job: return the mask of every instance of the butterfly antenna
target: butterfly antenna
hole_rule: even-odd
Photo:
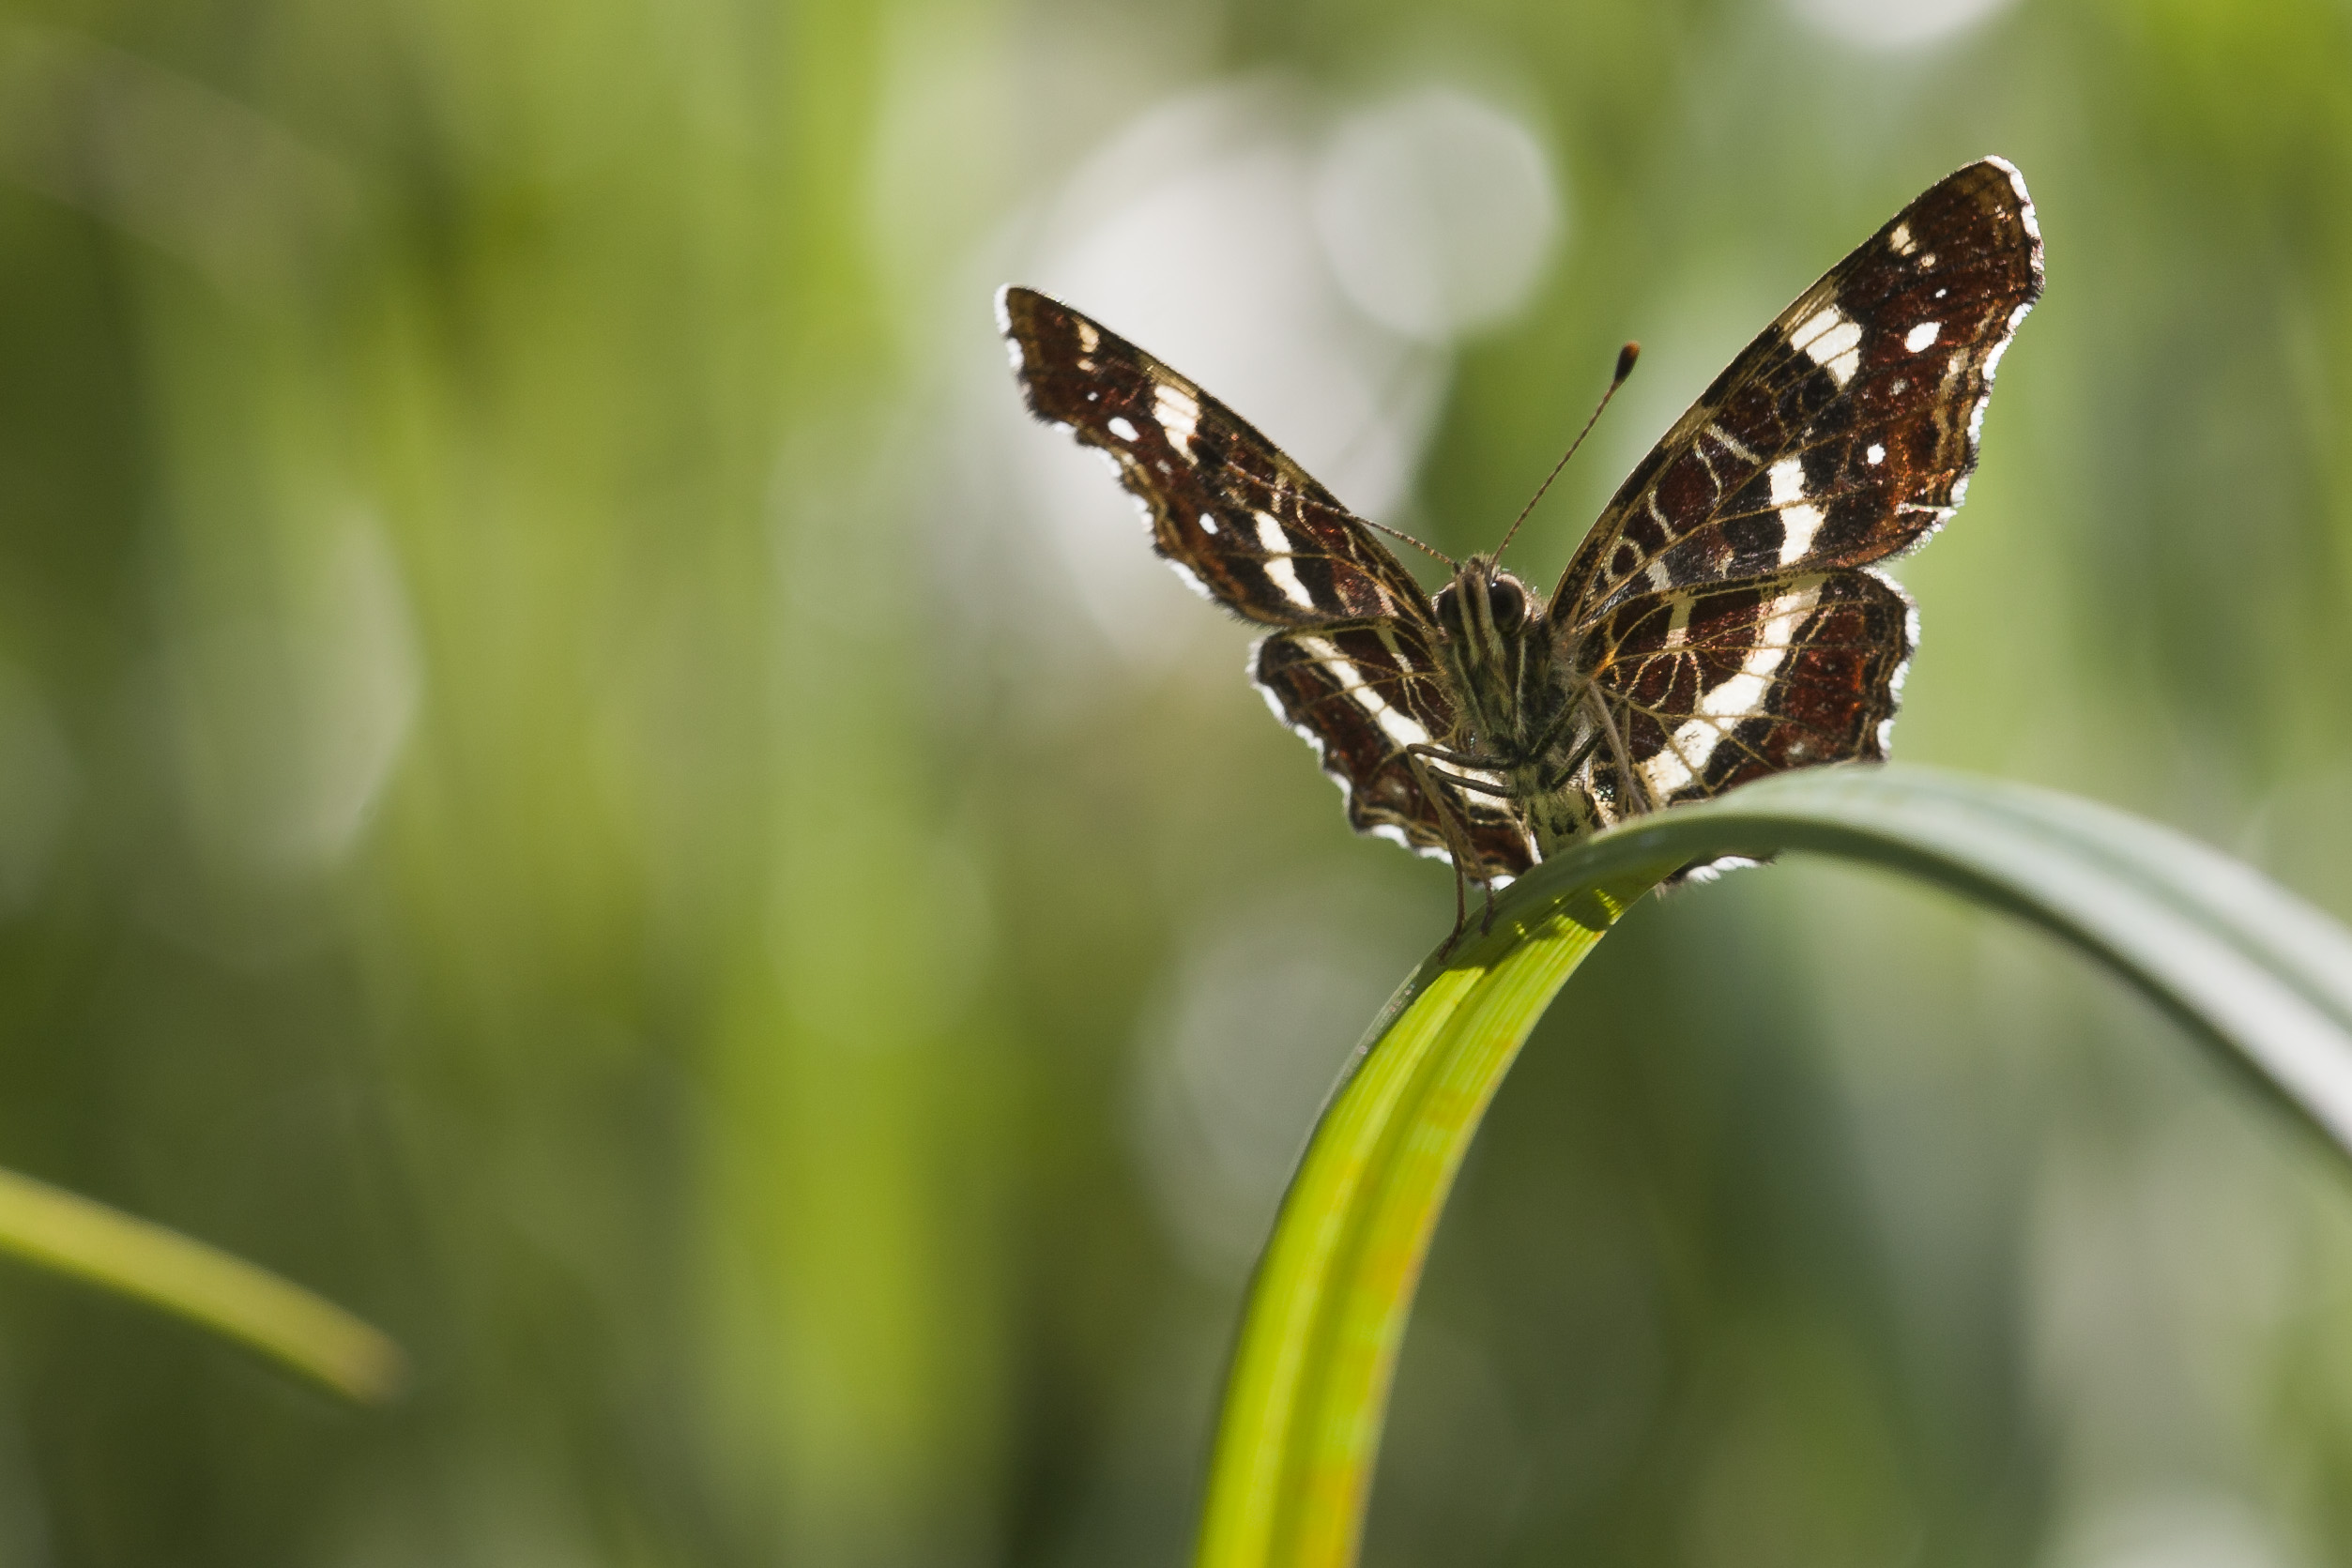
[[[1396,528],[1379,523],[1367,518],[1360,518],[1361,522],[1381,532],[1386,534],[1416,548],[1443,563],[1450,569],[1459,569],[1459,563],[1444,553],[1413,536]]]
[[[1640,343],[1628,342],[1620,350],[1611,382],[1580,433],[1512,524],[1493,555],[1499,560],[1519,529],[1581,445],[1612,398],[1632,373],[1640,354]]]

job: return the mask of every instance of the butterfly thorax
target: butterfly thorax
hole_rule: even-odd
[[[1521,581],[1497,568],[1489,556],[1473,556],[1463,562],[1451,581],[1433,597],[1432,608],[1442,637],[1433,651],[1458,694],[1462,732],[1455,738],[1455,748],[1503,764],[1515,760],[1528,736],[1524,733],[1540,700],[1547,665],[1538,610]]]
[[[1433,600],[1432,610],[1443,638],[1433,651],[1457,694],[1462,726],[1451,744],[1465,767],[1488,775],[1507,789],[1511,806],[1543,859],[1620,814],[1595,799],[1595,782],[1585,762],[1596,751],[1595,722],[1579,702],[1590,683],[1572,638],[1565,638],[1523,584],[1486,556],[1473,556]]]

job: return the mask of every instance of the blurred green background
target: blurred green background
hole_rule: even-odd
[[[1644,365],[1514,554],[1548,583],[1618,477],[1769,314],[1934,177],[1988,151],[2023,166],[2049,244],[2049,293],[2005,363],[1969,507],[1903,573],[1924,613],[1899,754],[2075,789],[2181,826],[2352,916],[2352,15],[2339,0],[1810,0],[1151,5],[754,0],[58,0],[0,11],[0,1160],[264,1261],[390,1328],[419,1368],[405,1405],[355,1412],[176,1324],[10,1266],[0,1270],[0,1564],[1178,1564],[1239,1289],[1290,1158],[1342,1052],[1451,914],[1448,873],[1345,831],[1334,792],[1241,679],[1246,640],[1156,565],[1100,465],[1021,418],[987,308],[1008,278],[1057,291],[1205,381],[1365,510],[1464,551],[1497,538],[1634,336]],[[1372,1511],[1369,1562],[1733,1568],[2297,1568],[2352,1561],[2352,1183],[2144,1006],[2032,936],[1859,874],[1788,864],[1640,909],[1572,985],[1501,1099],[1437,1243]]]

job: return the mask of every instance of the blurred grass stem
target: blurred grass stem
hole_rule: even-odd
[[[391,1340],[367,1324],[307,1289],[186,1236],[22,1174],[0,1169],[0,1248],[39,1266],[146,1302],[255,1349],[354,1401],[381,1404],[398,1393],[405,1377],[404,1357]]]

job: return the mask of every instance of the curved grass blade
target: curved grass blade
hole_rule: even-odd
[[[1616,918],[1679,861],[1594,878],[1552,878],[1534,891],[1512,889],[1489,933],[1424,965],[1382,1011],[1325,1108],[1260,1260],[1232,1365],[1213,1469],[1199,1557],[1204,1567],[1351,1561],[1394,1362],[1433,1223],[1492,1092],[1554,995]]]
[[[0,1169],[0,1249],[42,1267],[152,1304],[261,1352],[346,1397],[368,1404],[384,1401],[398,1392],[405,1376],[399,1348],[380,1332],[307,1289],[186,1236],[26,1176]]]
[[[1203,1568],[1344,1568],[1354,1560],[1395,1360],[1436,1219],[1487,1104],[1549,1001],[1623,910],[1678,866],[1720,856],[1811,852],[1881,866],[2030,920],[2092,954],[2156,1000],[2342,1149],[2352,1151],[2352,935],[2243,866],[2164,829],[2070,797],[1926,769],[1858,767],[1790,773],[1599,836],[1534,871],[1501,899],[1493,933],[1420,968],[1382,1011],[1325,1108],[1287,1195],[1250,1292],[1215,1442],[1198,1560]]]

